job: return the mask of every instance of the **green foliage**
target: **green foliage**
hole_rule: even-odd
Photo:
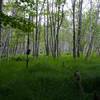
[[[62,5],[60,4],[65,3],[65,0],[56,0],[56,4],[58,5]]]
[[[13,28],[17,28],[25,32],[32,32],[35,26],[34,23],[33,23],[27,19],[25,19],[20,17],[14,16],[16,17],[8,16],[5,14],[0,12],[0,18],[2,22],[3,25],[6,26],[8,25],[12,27]]]
[[[24,3],[25,2],[34,4],[34,0],[21,0],[19,1]]]

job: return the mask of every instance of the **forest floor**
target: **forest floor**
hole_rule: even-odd
[[[93,100],[93,92],[94,90],[98,92],[99,94],[100,90],[100,59],[99,57],[95,57],[91,59],[87,60],[82,59],[78,59],[74,60],[70,57],[61,57],[56,59],[49,57],[40,57],[37,59],[30,58],[29,65],[29,66],[30,67],[26,68],[25,58],[23,57],[19,57],[14,58],[10,58],[8,61],[4,59],[0,61],[0,100],[79,100],[82,98],[80,90],[77,84],[76,83],[74,76],[74,72],[76,71],[80,71],[82,80],[82,85],[84,89],[85,94],[84,95],[85,100]]]

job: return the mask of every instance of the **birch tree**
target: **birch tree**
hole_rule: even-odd
[[[77,57],[80,57],[80,53],[81,41],[81,36],[82,30],[81,32],[82,28],[82,10],[83,0],[79,0],[79,16],[78,14],[79,18],[78,23],[78,28],[77,41]]]
[[[2,27],[1,23],[2,25],[2,23],[0,18],[0,48],[2,44],[1,37]],[[2,11],[3,0],[0,0],[0,14]]]

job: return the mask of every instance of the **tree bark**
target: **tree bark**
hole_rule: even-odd
[[[74,0],[72,5],[73,13],[73,58],[76,58],[76,38],[75,25],[75,6],[76,0]]]
[[[82,8],[83,0],[79,0],[79,18],[78,25],[78,29],[77,42],[77,57],[80,57],[80,48],[81,42],[80,44],[81,40],[81,35],[82,23]]]
[[[91,54],[93,46],[94,38],[95,28],[93,33],[92,31],[92,15],[90,15],[90,31],[91,37],[90,35],[90,40],[87,52],[85,58],[87,59]],[[97,7],[96,16],[95,21],[95,25],[97,25],[97,23],[99,15],[100,4],[98,0]],[[92,0],[91,1],[91,7],[90,12],[92,12]]]
[[[2,26],[2,24],[1,26],[2,22],[0,18],[0,48],[2,44],[1,38]],[[0,0],[0,14],[2,11],[3,0]]]

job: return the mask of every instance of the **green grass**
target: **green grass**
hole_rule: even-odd
[[[16,57],[14,58],[10,58],[8,61],[4,59],[0,61],[0,100],[80,100],[80,91],[74,79],[73,75],[75,71],[79,70],[81,74],[82,79],[82,83],[85,91],[85,100],[92,100],[93,96],[93,91],[95,90],[98,92],[100,92],[100,59],[99,57],[93,57],[93,58],[86,61],[83,58],[74,60],[70,57],[62,57],[55,59],[51,57],[42,57],[42,56],[38,58],[38,59],[30,57],[29,67],[27,70],[26,66],[25,59],[26,58],[22,57],[22,61],[16,61]]]

